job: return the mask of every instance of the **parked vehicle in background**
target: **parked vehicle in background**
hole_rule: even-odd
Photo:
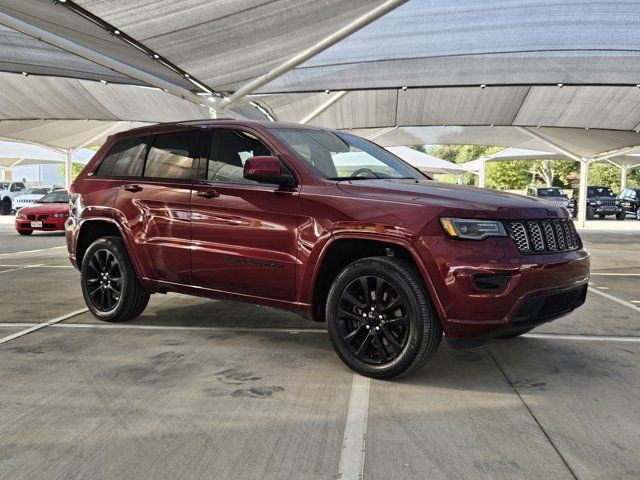
[[[633,215],[638,220],[640,220],[640,187],[637,186],[636,188],[626,189],[622,191],[619,197],[620,203],[625,215]]]
[[[477,346],[494,337],[516,337],[543,323],[565,315],[585,302],[589,275],[589,259],[566,209],[537,198],[433,181],[383,148],[350,133],[302,125],[220,119],[157,125],[112,135],[71,186],[71,214],[65,226],[70,260],[80,271],[83,296],[93,316],[106,321],[127,321],[143,313],[151,293],[176,292],[257,303],[287,309],[327,325],[329,337],[339,357],[354,371],[376,378],[393,378],[419,368],[434,354],[444,334],[455,347]],[[360,154],[361,164],[350,163],[347,172],[339,158],[352,151]]]
[[[573,218],[575,218],[577,214],[576,204],[574,199],[569,199],[568,197],[562,188],[556,187],[531,186],[527,188],[527,195],[543,199],[566,208],[570,213]]]
[[[12,208],[13,199],[26,189],[24,182],[0,182],[0,215],[7,215],[11,214],[13,207]]]
[[[596,215],[600,218],[604,218],[610,215],[614,215],[617,220],[624,220],[626,216],[621,206],[621,202],[610,187],[600,186],[587,186],[587,205],[586,218],[589,220],[594,219]],[[579,198],[579,189],[575,189],[573,198]]]
[[[15,197],[12,202],[12,210],[16,212],[22,208],[26,207],[33,206],[36,201],[44,197],[46,194],[56,190],[64,190],[63,187],[56,185],[47,185],[43,186],[39,186],[27,188],[26,190]]]
[[[16,213],[15,224],[16,229],[20,235],[30,235],[35,231],[60,231],[64,230],[64,224],[69,216],[69,197],[66,190],[55,190],[45,195],[35,202],[34,206],[23,207]]]

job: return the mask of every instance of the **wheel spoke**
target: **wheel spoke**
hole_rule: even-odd
[[[378,352],[380,356],[381,363],[384,363],[388,361],[389,357],[384,346],[384,345],[378,332],[375,332],[374,335],[375,339],[375,343],[374,345]]]
[[[358,307],[359,308],[363,309],[367,306],[362,302],[356,298],[350,293],[346,291],[342,294],[342,299]]]
[[[381,331],[382,331],[384,336],[397,353],[401,352],[402,346],[398,341],[393,334],[388,328],[385,324],[381,327]]]
[[[359,325],[358,327],[351,332],[342,338],[348,343],[346,344],[352,344],[355,339],[359,334],[365,330],[365,326]]]
[[[360,277],[360,284],[363,291],[364,298],[365,304],[365,308],[367,308],[371,306],[371,292],[368,285],[368,277]]]
[[[356,353],[357,358],[362,358],[367,352],[372,342],[373,338],[373,337],[370,332],[365,338],[363,342],[359,348]]]
[[[383,289],[384,281],[381,277],[376,277],[375,299],[375,302],[378,307],[382,304],[383,296]]]
[[[382,312],[386,312],[392,310],[401,306],[401,304],[400,297],[395,297],[391,302],[386,305],[382,306],[381,309]]]
[[[407,326],[408,324],[408,318],[404,316],[399,317],[395,318],[390,318],[386,320],[386,324],[390,324],[403,326]]]
[[[343,315],[348,317],[354,320],[359,322],[362,318],[361,316],[345,310],[341,308],[340,310],[339,308],[339,315]]]

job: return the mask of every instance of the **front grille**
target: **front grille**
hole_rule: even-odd
[[[578,287],[556,293],[534,294],[527,297],[522,301],[514,318],[512,324],[513,327],[521,327],[531,325],[535,325],[565,315],[581,305],[585,302],[588,285],[584,284]]]
[[[579,249],[582,245],[573,223],[571,219],[556,219],[554,220],[534,220],[512,221],[507,222],[507,231],[521,253],[549,253]]]
[[[551,295],[545,300],[539,314],[540,318],[546,318],[562,314],[570,311],[574,309],[576,304],[582,294],[582,290],[577,289],[562,293]]]
[[[616,201],[615,199],[611,199],[611,200],[606,199],[604,200],[600,200],[601,205],[604,206],[616,206]]]
[[[47,219],[49,215],[45,214],[46,215],[41,215],[35,216],[37,215],[29,214],[31,215],[27,215],[28,220],[34,221],[37,220],[43,220]]]

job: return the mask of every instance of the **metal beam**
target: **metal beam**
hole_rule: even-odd
[[[547,139],[543,136],[536,132],[526,127],[521,127],[517,126],[515,128],[531,137],[544,143],[553,149],[557,152],[562,154],[577,161],[582,161],[583,157],[573,153],[566,149]]]
[[[391,11],[408,1],[406,0],[388,0],[377,7],[348,24],[332,34],[326,37],[311,47],[301,52],[259,77],[246,84],[227,98],[222,99],[216,103],[219,107],[226,108],[234,104],[247,95],[252,93],[261,87],[323,51]]]
[[[299,123],[305,124],[317,117],[320,114],[325,111],[348,93],[347,91],[339,91],[318,107],[302,119]]]
[[[0,12],[0,24],[4,25],[18,31],[89,60],[152,86],[165,90],[170,93],[197,104],[207,107],[206,102],[198,95],[182,87],[160,78],[154,75],[122,62],[111,57],[81,45],[49,31],[14,17],[4,12]]]
[[[379,130],[365,137],[366,139],[371,140],[373,139],[381,136],[398,128],[398,126],[395,126],[391,127],[386,127]]]
[[[114,124],[109,126],[94,136],[72,149],[73,154],[82,148],[89,146],[93,146],[93,143],[105,135],[107,135],[112,132],[118,129],[121,125],[121,124],[126,122],[118,121]]]
[[[597,161],[609,159],[618,156],[633,152],[639,150],[640,150],[640,145],[633,146],[617,149],[612,150],[604,152],[594,155],[587,157],[591,161]]]

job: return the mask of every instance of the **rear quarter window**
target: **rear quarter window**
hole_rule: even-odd
[[[200,155],[203,136],[202,131],[182,131],[163,134],[158,134],[155,138],[147,156],[143,177],[175,179],[195,179],[197,168],[197,163]]]
[[[114,145],[99,165],[94,174],[98,176],[109,177],[137,177],[142,175],[145,156],[150,137],[140,137],[129,139],[121,140]]]

